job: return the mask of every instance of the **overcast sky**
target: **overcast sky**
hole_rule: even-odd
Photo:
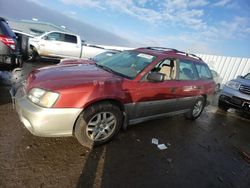
[[[162,46],[175,48],[191,52],[231,56],[250,57],[250,1],[248,0],[184,0],[52,0],[27,0],[29,1],[10,0],[6,1],[0,0],[0,16],[6,16],[10,18],[21,19],[30,19],[33,17],[37,18],[41,21],[45,21],[63,25],[84,36],[90,42],[102,44],[108,44],[128,46]],[[4,6],[7,2],[15,6],[14,9]],[[27,10],[27,6],[32,8]]]

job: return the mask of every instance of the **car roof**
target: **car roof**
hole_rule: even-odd
[[[137,48],[136,51],[137,51],[148,54],[159,57],[166,57],[170,56],[174,58],[180,58],[188,60],[192,60],[194,62],[200,63],[204,63],[204,61],[199,57],[194,54],[189,53],[177,50],[177,49],[161,47],[145,47],[141,48]]]
[[[56,30],[52,30],[44,33],[45,34],[56,32],[63,34],[73,35],[76,36],[80,36],[78,35],[73,33],[62,31]]]

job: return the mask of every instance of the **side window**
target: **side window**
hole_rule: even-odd
[[[164,80],[171,80],[176,79],[176,60],[172,59],[166,59],[164,60],[159,62],[152,70],[152,71],[161,73],[165,75],[164,78]]]
[[[219,75],[216,71],[212,70],[211,71],[212,75],[215,79],[215,77],[219,77]]]
[[[65,34],[64,41],[65,42],[73,43],[77,43],[77,37],[73,35]]]
[[[199,75],[199,78],[202,79],[212,79],[212,75],[209,69],[206,65],[202,64],[197,64],[195,65],[197,70],[197,71]]]
[[[198,76],[193,63],[189,61],[181,60],[179,62],[179,80],[197,80],[198,78]]]
[[[51,33],[44,37],[46,38],[43,39],[47,40],[54,41],[61,41],[61,33],[54,32],[52,33]]]
[[[250,73],[249,73],[243,78],[249,80],[250,80]]]

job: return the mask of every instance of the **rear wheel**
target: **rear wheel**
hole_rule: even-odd
[[[76,123],[75,130],[74,132],[77,139],[83,146],[90,147],[108,142],[110,140],[118,133],[121,127],[122,123],[122,113],[119,107],[108,102],[101,102],[103,103],[98,103],[91,106],[82,112],[78,119]]]
[[[205,106],[205,101],[204,97],[199,97],[194,104],[191,110],[186,114],[186,118],[192,120],[194,120],[198,118],[201,114]]]

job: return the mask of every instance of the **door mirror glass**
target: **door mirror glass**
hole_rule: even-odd
[[[147,75],[147,79],[150,81],[157,82],[161,82],[165,79],[164,78],[165,75],[161,73],[155,72],[151,72]]]

